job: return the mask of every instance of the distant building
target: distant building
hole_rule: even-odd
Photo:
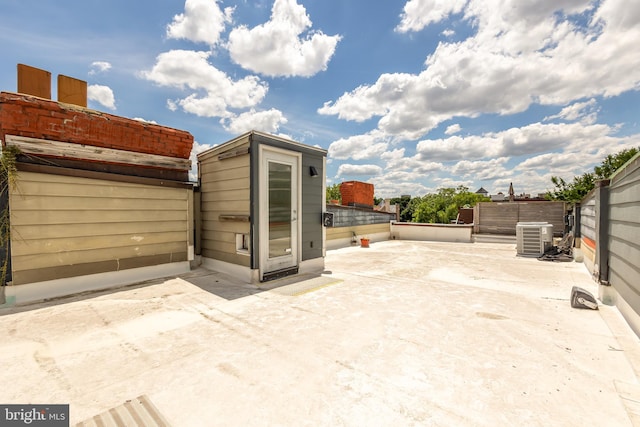
[[[491,195],[490,197],[492,202],[504,202],[506,199],[504,193],[500,192],[495,195]]]
[[[482,187],[479,189],[474,193],[479,194],[480,194],[486,197],[488,197],[489,194],[487,190]]]
[[[545,194],[541,193],[536,196],[532,196],[531,194],[526,193],[522,193],[522,194],[515,196],[514,201],[547,201]]]
[[[384,200],[380,202],[377,206],[374,207],[374,210],[380,212],[392,213],[396,214],[396,221],[400,221],[400,205],[396,204],[391,204],[391,199],[384,199]]]

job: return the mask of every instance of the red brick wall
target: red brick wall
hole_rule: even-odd
[[[340,189],[343,205],[359,205],[374,206],[374,188],[373,184],[356,181],[350,181],[348,182],[344,182],[340,185]]]
[[[187,159],[190,154],[193,143],[193,136],[188,132],[113,115],[27,95],[0,92],[0,138],[5,141],[5,134],[73,143]]]

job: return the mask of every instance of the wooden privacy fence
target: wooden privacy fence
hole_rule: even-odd
[[[474,233],[489,234],[512,235],[516,235],[516,226],[518,222],[546,222],[553,225],[554,235],[559,236],[563,235],[564,227],[565,203],[552,201],[540,201],[536,202],[506,202],[502,203],[490,202],[480,202],[474,208]]]

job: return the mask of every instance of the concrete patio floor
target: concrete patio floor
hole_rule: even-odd
[[[227,276],[202,269],[175,278],[31,305],[0,310],[1,403],[70,403],[71,425],[84,421],[139,396],[145,396],[172,426],[575,426],[631,426],[639,420],[640,387],[637,376],[640,365],[640,343],[615,308],[602,305],[598,311],[571,309],[569,302],[571,286],[578,285],[597,295],[595,284],[582,264],[541,262],[535,259],[516,257],[514,245],[493,243],[450,243],[391,241],[374,243],[368,249],[353,247],[328,251],[323,278],[306,278],[307,288],[290,278],[268,283],[269,291],[237,282]]]

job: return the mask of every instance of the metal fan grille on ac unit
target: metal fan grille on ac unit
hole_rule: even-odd
[[[528,223],[518,223],[516,227],[517,254],[523,256],[541,256],[551,245],[553,230],[553,225],[546,223]]]

